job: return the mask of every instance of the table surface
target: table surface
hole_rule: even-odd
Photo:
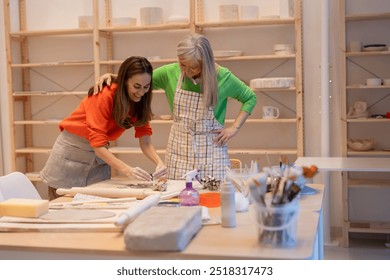
[[[237,213],[237,226],[233,228],[224,228],[219,225],[213,225],[203,226],[183,252],[132,251],[126,250],[122,232],[0,232],[0,259],[80,259],[84,258],[89,259],[309,259],[313,257],[316,244],[316,236],[320,217],[317,211],[322,208],[323,190],[323,185],[309,185],[318,190],[318,194],[302,197],[301,201],[297,229],[297,245],[291,248],[266,247],[258,243],[258,231],[255,219],[254,208],[252,204],[248,212]],[[210,216],[220,217],[220,208],[209,208]]]
[[[305,166],[316,165],[320,171],[353,171],[360,172],[358,171],[371,172],[390,172],[390,158],[383,158],[375,157],[377,158],[364,157],[360,158],[346,157],[300,157],[295,161],[295,165],[301,165]]]

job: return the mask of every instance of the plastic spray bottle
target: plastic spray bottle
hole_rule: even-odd
[[[236,227],[236,217],[235,196],[235,190],[233,185],[229,180],[225,180],[221,185],[220,193],[221,209],[221,217],[222,227]]]
[[[186,187],[180,192],[178,198],[179,196],[180,205],[183,206],[198,206],[199,204],[200,197],[199,196],[199,192],[193,188],[192,181],[197,175],[199,170],[195,169],[191,171],[190,171],[183,176],[183,179],[185,176],[186,182]]]

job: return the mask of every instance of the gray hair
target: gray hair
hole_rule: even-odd
[[[216,66],[213,53],[210,42],[205,36],[198,34],[191,34],[186,36],[178,43],[177,48],[177,56],[186,60],[190,60],[197,63],[201,66],[201,91],[203,91],[206,108],[215,106],[217,102],[218,97],[217,78],[217,73]]]

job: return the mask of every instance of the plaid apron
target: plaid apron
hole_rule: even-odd
[[[173,112],[174,120],[169,137],[169,140],[167,145],[166,164],[168,168],[168,179],[182,179],[187,172],[198,168],[200,179],[210,175],[216,179],[223,180],[225,175],[225,167],[230,164],[227,146],[218,147],[213,143],[213,139],[216,135],[212,130],[224,128],[214,116],[212,107],[205,109],[203,101],[203,95],[196,92],[186,91],[181,89],[183,78],[181,73],[176,89],[174,100]]]

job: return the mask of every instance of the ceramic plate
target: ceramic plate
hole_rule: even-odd
[[[384,51],[386,49],[386,45],[384,44],[374,44],[370,45],[365,45],[363,49],[363,51]]]
[[[188,23],[188,17],[183,16],[179,15],[173,15],[169,17],[168,18],[166,22],[169,23]]]

